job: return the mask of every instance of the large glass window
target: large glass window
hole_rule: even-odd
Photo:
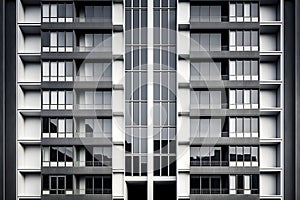
[[[194,137],[221,137],[222,133],[221,118],[192,118],[190,119],[191,127],[191,136]]]
[[[111,107],[111,98],[112,96],[111,91],[85,91],[79,93],[78,96],[79,101],[78,102],[78,108],[81,109],[110,109]]]
[[[79,16],[78,21],[81,22],[111,22],[112,18],[112,6],[110,5],[102,5],[100,6],[84,6],[79,9],[78,16]]]
[[[232,109],[258,109],[258,90],[242,90],[236,89],[238,90],[230,90],[229,93],[230,94],[229,99],[230,105],[229,103],[229,108]]]
[[[230,175],[229,181],[230,187],[230,189],[229,193],[232,194],[258,194],[259,192],[258,184],[259,182],[259,175],[255,174],[256,175]]]
[[[214,90],[208,91],[202,90],[198,91],[198,90],[196,91],[192,91],[191,94],[191,108],[200,109],[221,109],[222,105],[221,95],[221,91]]]
[[[221,51],[221,33],[191,33],[191,50],[194,51]]]
[[[64,4],[62,3],[57,4],[53,3],[49,4],[50,3],[43,3],[42,6],[42,22],[73,22],[73,5],[69,3]]]
[[[229,166],[228,159],[228,151],[227,147],[192,147],[190,149],[191,151],[191,155],[190,160],[191,166]]]
[[[98,118],[80,118],[82,119],[78,119],[76,125],[76,136],[81,137],[105,137],[110,138],[112,134],[112,120],[108,118],[102,118],[104,119]]]
[[[45,52],[72,52],[73,50],[73,32],[42,32],[42,51]]]
[[[230,60],[229,63],[229,80],[258,80],[258,61],[256,60]]]
[[[229,166],[240,167],[250,167],[250,166],[254,167],[258,167],[258,147],[254,146],[230,146],[229,149],[229,155],[230,159]]]
[[[87,146],[85,150],[85,166],[101,166],[99,167],[106,166],[112,166],[112,148],[110,147],[91,147]],[[79,161],[81,165],[83,161]]]
[[[45,118],[47,117],[43,118],[43,125],[42,130],[43,130],[42,134],[43,138],[72,138],[73,136],[73,120],[70,118]]]
[[[73,194],[73,182],[72,175],[43,175],[42,177],[43,185],[42,190],[43,188],[43,193],[44,195],[55,194]]]
[[[230,19],[229,17],[230,22],[258,22],[258,12],[259,14],[258,7],[258,3],[250,3],[244,2],[246,3],[230,3]]]
[[[112,67],[110,63],[91,62],[84,62],[79,68],[77,72],[77,80],[82,81],[107,81],[112,79]]]
[[[112,45],[112,40],[111,36],[113,35],[106,33],[87,33],[79,35],[77,43],[79,45],[77,50],[81,52],[90,51],[92,51],[91,50],[96,52],[101,51],[111,51]]]
[[[42,77],[43,81],[73,81],[73,63],[70,61],[44,61],[42,64]]]
[[[250,31],[230,31],[230,45],[229,50],[232,51],[258,51],[258,31],[254,30]]]
[[[53,91],[43,91],[42,104],[42,109],[47,110],[66,110],[73,109],[73,92],[71,91],[55,91],[51,90]]]
[[[43,166],[46,167],[72,167],[73,165],[73,147],[69,146],[51,146],[49,147],[43,147],[43,158],[42,156],[43,162]]]
[[[221,6],[219,5],[213,5],[209,6],[199,5],[191,5],[191,21],[194,22],[221,22]]]
[[[111,194],[112,192],[112,179],[110,175],[102,175],[98,176],[86,176],[85,179],[85,194]]]

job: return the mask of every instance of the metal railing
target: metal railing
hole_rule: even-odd
[[[75,76],[75,81],[112,81],[112,76]]]
[[[111,109],[112,107],[112,105],[110,104],[77,104],[73,107],[76,107],[74,108],[80,110],[89,109]]]
[[[191,166],[204,166],[202,167],[211,166],[229,166],[229,161],[203,161],[191,160],[190,163]]]
[[[197,189],[191,188],[191,194],[229,194],[229,190],[225,188],[215,189],[199,189],[201,188]]]
[[[202,17],[199,15],[200,16],[195,17],[197,16],[191,16],[190,21],[191,23],[200,22],[202,23],[203,21],[203,23],[208,22],[210,23],[215,22],[227,22],[229,21],[229,17],[227,16],[212,16]]]
[[[110,138],[112,136],[112,132],[75,132],[74,134],[74,138]]]
[[[91,188],[88,188],[84,189],[76,189],[74,190],[74,194],[112,194],[112,189],[101,189]]]
[[[74,20],[76,22],[86,22],[84,23],[89,22],[93,23],[104,22],[108,22],[106,23],[112,22],[112,18],[110,17],[111,18],[107,17],[108,18],[104,17],[75,17]]]
[[[74,164],[75,167],[111,167],[112,165],[112,161],[75,161]]]
[[[75,48],[75,52],[111,52],[112,50],[112,46],[103,46],[99,45],[98,47],[97,45],[95,46],[88,47],[84,46],[76,46]]]

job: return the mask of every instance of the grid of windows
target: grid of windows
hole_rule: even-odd
[[[111,91],[83,91],[78,94],[78,106],[77,104],[78,109],[110,109],[111,107],[112,99],[112,95]]]
[[[190,66],[190,77],[191,81],[206,80],[222,80],[221,69],[221,62],[192,62]]]
[[[79,46],[77,47],[77,51],[82,52],[91,51],[96,52],[111,51],[112,47],[112,37],[111,33],[85,33],[80,35],[79,34],[77,43]]]
[[[191,137],[222,137],[222,119],[220,118],[191,118],[190,121],[191,133]]]
[[[48,32],[45,31],[41,33],[42,41],[42,52],[72,52],[73,50],[73,32],[52,32],[54,31]]]
[[[100,6],[92,5],[88,5],[86,6],[80,7],[78,13],[78,21],[81,22],[111,22],[112,20],[112,6],[110,5],[98,5]]]
[[[43,158],[42,156],[43,162],[43,167],[72,167],[73,165],[73,147],[69,146],[44,146],[43,149]]]
[[[259,128],[259,121],[257,117],[239,117],[237,118],[230,118],[229,121],[229,137],[242,137],[240,138],[246,137],[244,138],[251,137],[256,138],[260,135],[258,134]]]
[[[91,147],[87,146],[85,150],[85,166],[103,167],[108,166],[112,166],[112,148],[110,147],[103,147],[95,146]],[[83,161],[79,161],[80,167]]]
[[[92,137],[96,138],[99,137],[103,137],[110,138],[112,134],[112,119],[108,118],[81,118],[77,120],[76,127],[76,136],[81,137]]]
[[[50,3],[43,3],[42,6],[42,22],[73,22],[73,5],[69,3],[61,3],[57,4],[53,3],[49,4]]]
[[[229,17],[230,22],[258,22],[259,19],[258,18],[259,10],[258,3],[239,2],[235,3],[231,2],[230,5],[230,19]]]
[[[258,90],[252,90],[248,89],[242,90],[243,89],[239,89],[235,90],[229,90],[229,108],[232,109],[257,109],[259,108],[258,103]]]
[[[222,93],[221,91],[213,90],[195,90],[191,92],[191,108],[200,109],[221,109],[222,107]]]
[[[73,62],[69,61],[43,61],[42,64],[42,79],[44,82],[49,81],[73,81]]]
[[[230,160],[229,165],[231,166],[244,167],[248,167],[252,166],[253,167],[258,167],[258,147],[254,146],[230,146],[229,149]]]
[[[43,195],[54,194],[73,194],[73,180],[72,175],[44,175],[42,176],[43,188]]]
[[[147,71],[147,21],[148,17],[147,12],[147,8],[148,0],[126,0],[125,3],[125,51],[126,49],[125,56],[125,129],[126,133],[125,138],[125,148],[126,152],[125,165],[125,176],[147,176],[147,109],[147,88],[148,84]]]
[[[49,91],[43,91],[42,94],[43,94],[42,99],[42,109],[45,110],[69,110],[73,109],[73,92],[71,91],[56,91],[53,90]]]
[[[154,15],[153,19],[154,23],[154,50],[153,54],[154,60],[153,86],[154,104],[153,119],[154,155],[154,176],[176,176],[176,150],[175,146],[176,142],[176,69],[176,0],[156,0],[154,3]]]
[[[228,194],[228,188],[227,183],[228,179],[226,175],[191,175],[190,177],[191,191],[190,189],[191,194]]]
[[[247,31],[249,30],[239,30],[235,31],[230,31],[230,36],[229,40],[230,44],[229,49],[231,51],[257,51],[259,50],[258,45],[259,36],[257,30]]]
[[[42,119],[43,123],[43,128],[42,137],[45,138],[72,138],[73,136],[73,120],[70,118],[46,118],[46,117]]]
[[[84,62],[79,68],[77,72],[76,80],[81,81],[110,81],[112,78],[112,66],[110,63],[94,62]]]
[[[258,72],[259,71],[258,64],[258,60],[230,60],[229,63],[229,80],[257,80],[259,79]]]
[[[221,10],[221,5],[191,5],[191,22],[220,22],[222,21]]]
[[[190,38],[191,36],[191,51],[221,51],[222,49],[221,37],[221,33],[191,33]]]
[[[230,185],[230,194],[259,194],[259,175],[255,174],[251,175],[230,175],[230,181],[229,179]]]
[[[85,179],[85,194],[111,194],[112,192],[112,177],[109,175],[101,175],[97,176],[86,176]]]
[[[190,150],[191,151],[190,156],[190,162],[191,166],[229,166],[228,159],[228,147],[224,146],[220,147],[217,146],[213,147],[191,147]]]

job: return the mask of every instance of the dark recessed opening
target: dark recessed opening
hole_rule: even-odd
[[[147,183],[145,182],[129,182],[131,183],[127,183],[128,193],[128,200],[147,200]]]
[[[154,200],[167,200],[165,199],[172,200],[176,200],[176,182],[174,181],[167,181],[161,182],[161,181],[159,182],[154,182]]]

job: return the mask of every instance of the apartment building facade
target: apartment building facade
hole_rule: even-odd
[[[299,177],[297,172],[300,159],[298,155],[298,94],[298,54],[299,40],[297,35],[300,4],[296,1],[287,0],[87,0],[4,0],[1,5],[1,36],[2,40],[1,57],[1,102],[2,107],[1,124],[1,183],[0,192],[2,199],[88,199],[134,200],[139,199],[158,200],[164,198],[182,200],[186,199],[197,200],[203,199],[292,200],[300,198],[298,188]]]

